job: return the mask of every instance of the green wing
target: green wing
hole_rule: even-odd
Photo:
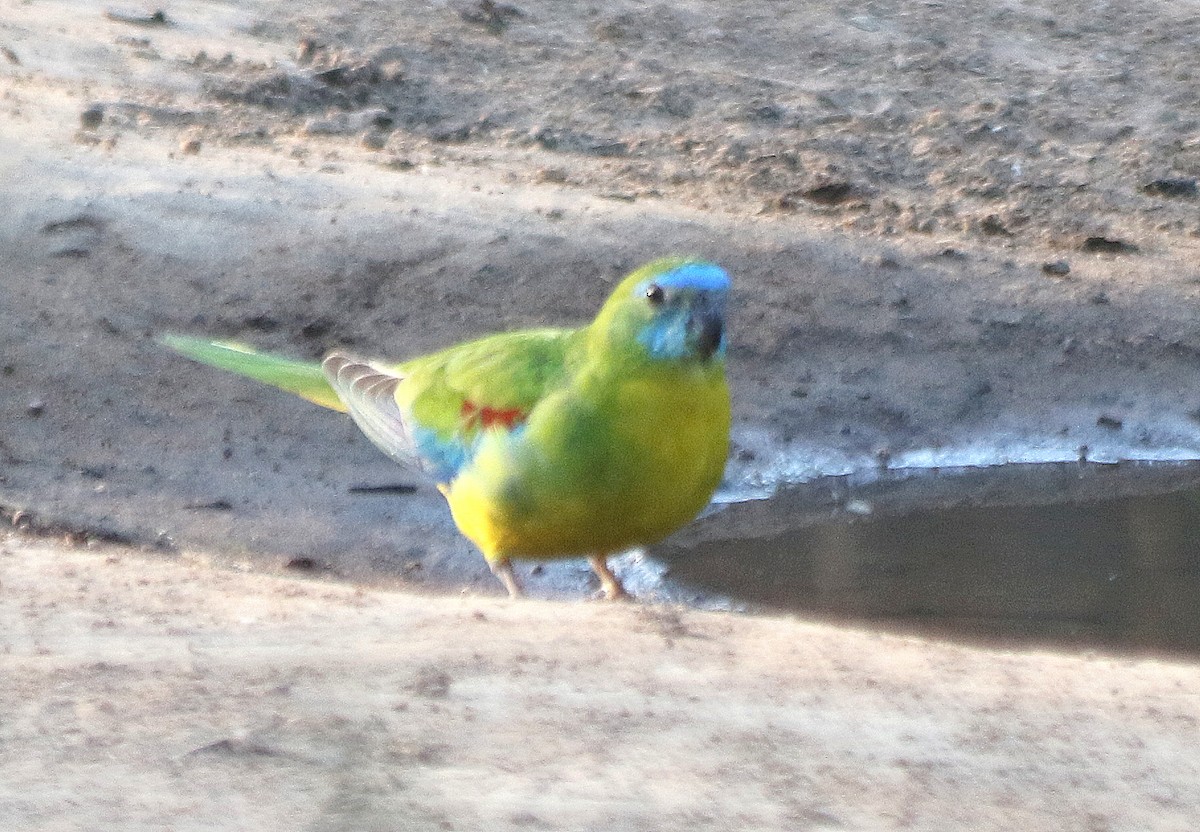
[[[471,458],[478,438],[486,430],[511,430],[523,424],[540,399],[564,382],[578,330],[538,329],[489,336],[398,364],[363,360],[339,351],[330,354],[321,365],[258,352],[241,344],[173,335],[161,337],[161,342],[193,360],[253,378],[332,409],[350,413],[367,437],[394,460],[428,470],[438,482],[449,482]]]
[[[574,330],[540,329],[493,335],[399,364],[398,371],[405,376],[405,385],[397,392],[401,402],[409,404],[417,423],[445,435],[464,430],[469,433],[475,427],[489,427],[504,421],[520,423],[548,391],[561,383],[566,372],[567,358]]]

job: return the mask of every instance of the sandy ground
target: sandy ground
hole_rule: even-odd
[[[1200,667],[1159,661],[988,651],[814,625],[786,619],[700,612],[672,607],[428,597],[213,570],[184,555],[173,562],[139,557],[117,548],[73,551],[11,539],[0,548],[0,694],[5,704],[0,726],[0,820],[8,830],[696,829],[1191,830],[1200,822],[1200,760],[1195,753]]]
[[[1194,668],[1146,661],[981,652],[769,619],[474,598],[498,589],[431,491],[365,496],[351,487],[413,483],[339,417],[180,361],[152,341],[163,330],[210,333],[312,357],[337,344],[396,359],[497,328],[586,321],[620,273],[666,251],[694,252],[722,262],[736,277],[730,364],[737,423],[729,489],[907,458],[943,460],[984,443],[994,455],[1200,456],[1199,114],[1193,57],[1200,17],[1191,3],[874,2],[860,8],[830,3],[650,3],[184,2],[127,11],[67,0],[7,4],[0,28],[0,517],[60,539],[139,546],[163,561],[10,540],[0,581],[5,671],[0,680],[0,825],[16,828],[341,828],[618,827],[1189,829],[1195,827]],[[579,564],[557,564],[527,578],[535,595],[578,597],[593,588]],[[369,591],[253,574],[287,567],[375,584]],[[422,588],[469,591],[467,600],[389,593]]]

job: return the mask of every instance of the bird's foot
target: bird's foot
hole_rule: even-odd
[[[601,588],[606,599],[611,601],[628,599],[630,597],[623,587],[620,581],[609,568],[605,556],[594,556],[589,558],[590,565],[600,580]]]
[[[494,575],[503,583],[509,594],[510,598],[519,598],[523,596],[523,592],[516,578],[511,562],[507,559],[498,561],[489,564]]]

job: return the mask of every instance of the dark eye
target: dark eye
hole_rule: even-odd
[[[665,298],[665,293],[661,286],[652,283],[646,290],[646,296],[652,305],[658,306],[662,304]]]

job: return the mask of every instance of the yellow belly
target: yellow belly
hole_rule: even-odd
[[[680,378],[655,377],[622,382],[600,407],[581,406],[566,394],[534,413],[524,433],[488,436],[471,464],[445,491],[457,526],[491,561],[522,557],[542,559],[606,553],[656,542],[688,522],[706,505],[721,478],[729,447],[730,403],[723,373],[715,372]]]

